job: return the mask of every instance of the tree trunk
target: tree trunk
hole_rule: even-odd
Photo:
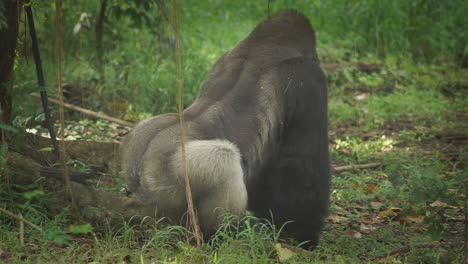
[[[10,123],[12,118],[12,100],[11,89],[14,75],[13,74],[13,70],[18,32],[20,10],[20,6],[16,0],[4,0],[3,5],[4,9],[3,14],[6,20],[7,27],[0,29],[0,107],[1,113],[0,121],[4,123]]]

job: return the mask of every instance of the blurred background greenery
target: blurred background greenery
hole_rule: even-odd
[[[71,2],[66,1],[62,4],[63,66],[63,78],[70,101],[97,111],[107,111],[129,120],[137,120],[147,116],[177,110],[176,95],[174,53],[171,2],[167,1],[130,1],[118,0],[94,1],[79,0]],[[355,0],[297,1],[275,0],[270,2],[270,13],[289,8],[299,10],[308,16],[317,32],[319,53],[323,62],[342,62],[372,58],[381,60],[391,58],[397,61],[426,62],[450,61],[458,64],[466,63],[468,36],[466,14],[468,7],[467,1],[460,0],[446,1],[431,0],[393,1]],[[181,45],[184,94],[186,107],[192,102],[204,77],[217,58],[246,36],[257,23],[268,16],[267,1],[186,0],[180,2]],[[15,114],[34,115],[41,112],[37,99],[30,98],[28,94],[37,90],[35,71],[24,22],[20,29],[20,53],[18,59],[14,93]],[[54,2],[32,1],[34,10],[41,54],[50,94],[55,97],[57,74],[55,55]],[[104,16],[102,42],[103,52],[102,56],[103,72],[101,77],[97,64],[96,33],[95,28],[102,8]],[[81,27],[80,31],[74,36],[73,31],[83,12],[90,15],[90,28]],[[105,9],[100,5],[106,2]],[[23,13],[21,21],[26,20]]]

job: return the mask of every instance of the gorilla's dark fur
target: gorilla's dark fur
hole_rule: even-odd
[[[327,133],[327,84],[316,53],[316,41],[314,31],[306,17],[296,11],[284,11],[259,24],[250,35],[218,60],[203,83],[198,97],[192,105],[184,111],[187,136],[186,155],[189,176],[194,202],[199,214],[200,225],[205,236],[212,235],[221,220],[221,213],[226,212],[242,215],[247,209],[258,217],[270,219],[272,212],[274,224],[278,226],[290,221],[285,228],[285,232],[301,242],[309,240],[308,246],[316,246],[327,213],[330,189],[330,166]],[[162,215],[178,221],[187,210],[184,184],[179,121],[177,114],[165,114],[143,121],[127,136],[121,147],[121,173],[126,177],[129,190],[142,200],[154,205]]]

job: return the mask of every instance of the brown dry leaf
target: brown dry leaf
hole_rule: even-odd
[[[370,202],[370,204],[371,208],[375,210],[379,210],[383,205],[383,203],[377,202]]]
[[[449,205],[447,203],[440,201],[437,200],[430,204],[431,207],[438,207],[449,208],[456,209],[457,207]]]
[[[275,246],[277,252],[278,258],[280,262],[284,262],[295,255],[294,254],[291,250],[287,249],[289,248],[282,247],[284,246],[280,243],[276,243]]]
[[[372,232],[373,231],[377,230],[377,227],[370,225],[362,224],[361,222],[360,227],[360,231],[362,231],[364,233],[368,234]]]
[[[341,216],[335,214],[331,214],[328,216],[328,220],[332,222],[333,223],[337,223],[335,224],[347,221],[349,221],[349,218]]]
[[[346,231],[346,233],[353,237],[353,238],[358,239],[362,238],[362,234],[360,232],[353,230],[350,230]]]
[[[360,213],[360,216],[363,218],[371,217],[371,213],[368,212],[368,211],[364,211]]]
[[[416,223],[422,223],[424,220],[425,219],[424,216],[408,216],[406,217],[405,218],[405,219],[411,222]]]
[[[368,185],[365,190],[367,193],[371,193],[378,187],[375,185]]]
[[[367,93],[364,93],[354,96],[354,99],[358,101],[365,99],[369,97],[369,94]]]
[[[373,214],[372,215],[366,212],[363,212],[361,215],[362,222],[366,223],[367,224],[376,224],[385,222],[385,220],[382,216]]]

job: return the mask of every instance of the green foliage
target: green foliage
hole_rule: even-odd
[[[0,207],[8,209],[16,214],[20,214],[26,219],[34,224],[41,226],[43,232],[39,232],[28,225],[25,225],[25,232],[27,237],[40,236],[40,239],[44,239],[55,242],[59,245],[66,245],[70,238],[64,231],[64,220],[67,216],[66,211],[60,214],[53,216],[52,212],[56,209],[52,205],[57,204],[53,194],[45,192],[41,183],[41,179],[32,184],[26,185],[18,185],[7,183],[5,177],[0,177]],[[7,227],[12,228],[16,226],[17,222],[5,215],[0,214],[0,229]],[[15,245],[19,242],[15,239]],[[3,172],[1,175],[4,176]]]
[[[339,123],[341,125],[346,124],[353,124],[362,120],[364,114],[361,109],[353,107],[347,100],[336,99],[329,102],[329,109],[330,125],[333,129],[338,126]]]
[[[93,228],[91,224],[87,223],[88,224],[78,225],[71,225],[69,226],[70,230],[70,233],[75,234],[88,234],[93,232]]]
[[[67,235],[63,229],[64,228],[59,227],[55,227],[49,229],[44,232],[44,238],[46,239],[54,242],[61,246],[67,245],[71,237]]]
[[[378,138],[372,138],[364,142],[364,141],[359,138],[348,136],[344,139],[337,138],[335,146],[336,151],[332,153],[336,158],[342,160],[339,156],[341,153],[345,153],[348,157],[352,156],[357,163],[364,163],[369,161],[373,155],[377,153],[390,151],[393,148],[394,140],[390,139],[384,135]],[[350,159],[346,161],[351,162]]]
[[[8,144],[4,144],[0,145],[0,173],[4,174],[3,173],[5,169],[6,171],[6,157],[8,149]]]
[[[91,170],[90,166],[87,164],[78,160],[75,160],[71,159],[66,161],[66,165],[75,168],[77,171],[82,172],[90,172]]]
[[[84,139],[96,141],[111,141],[114,132],[118,126],[117,124],[106,121],[100,120],[95,121],[93,120],[85,119],[78,121],[67,121],[65,124],[65,130],[67,134],[66,139],[71,140]],[[60,131],[60,126],[56,126],[56,131]]]
[[[110,1],[109,8],[105,11],[107,11],[108,16],[114,16],[116,19],[129,18],[134,22],[134,26],[138,28],[146,27],[152,29],[157,27],[159,23],[155,23],[162,19],[151,12],[158,8],[156,1],[152,0],[148,1],[130,1],[114,0]]]
[[[176,110],[175,60],[173,56],[173,32],[171,18],[171,4],[161,0],[164,9],[154,1],[133,2],[113,0],[109,2],[103,42],[105,49],[104,57],[106,81],[102,87],[96,87],[98,77],[95,65],[95,47],[94,32],[87,30],[80,31],[79,36],[72,36],[71,30],[78,20],[81,12],[89,12],[95,20],[99,11],[99,2],[79,1],[72,4],[63,3],[64,81],[83,83],[94,88],[96,97],[88,96],[85,101],[92,109],[104,109],[107,101],[124,101],[136,113],[145,112],[155,114]],[[365,57],[370,53],[387,54],[399,56],[409,54],[431,60],[465,52],[468,34],[463,29],[466,19],[462,11],[467,9],[466,1],[459,0],[449,1],[341,1],[305,1],[292,4],[284,0],[271,1],[271,13],[288,8],[300,10],[310,18],[317,31],[320,52],[330,47],[336,48],[336,39],[340,39],[340,47],[358,51],[345,53],[346,60]],[[182,1],[181,6],[181,44],[184,93],[186,106],[192,102],[202,81],[215,60],[249,33],[253,26],[267,15],[266,4],[260,1],[214,1]],[[53,15],[53,5],[34,1],[38,34],[41,39],[41,50],[47,83],[53,88],[55,81],[54,61],[49,59],[54,52],[54,27],[50,20]],[[19,71],[19,92],[23,96],[34,89],[34,65],[22,62]],[[357,80],[369,86],[378,86],[382,81],[381,75],[363,75],[354,77],[345,69],[346,81]],[[54,96],[55,90],[51,89],[49,93]],[[29,99],[23,107],[29,107]],[[23,91],[27,86],[29,91]]]
[[[0,129],[4,131],[8,131],[12,133],[17,133],[20,131],[15,127],[4,123],[0,123]]]
[[[468,180],[466,172],[462,171],[457,171],[454,173],[447,174],[446,165],[434,158],[420,157],[414,157],[411,163],[401,163],[401,157],[393,157],[392,161],[387,160],[391,165],[387,167],[386,172],[388,179],[393,185],[394,189],[389,192],[390,195],[404,199],[403,208],[406,215],[420,215],[425,216],[425,223],[429,224],[426,231],[434,239],[439,239],[448,235],[448,229],[447,220],[444,215],[444,211],[452,206],[455,208],[464,206],[468,188]]]
[[[210,244],[215,248],[221,249],[224,247],[230,248],[234,244],[240,247],[245,247],[245,249],[250,249],[255,248],[258,250],[262,249],[260,248],[258,243],[262,243],[260,246],[266,246],[262,250],[270,249],[271,245],[279,240],[279,236],[281,232],[281,229],[277,230],[271,223],[262,221],[250,215],[240,218],[238,216],[226,215],[222,226],[218,230],[212,239]],[[254,257],[259,254],[254,254],[250,257]],[[240,244],[239,241],[243,241]]]
[[[466,85],[466,81],[459,79],[465,74],[463,70],[451,64],[432,65],[416,64],[407,59],[397,59],[389,56],[380,66],[378,72],[368,73],[361,71],[355,65],[360,61],[354,61],[350,63],[353,67],[346,67],[342,70],[330,74],[329,88],[330,92],[329,112],[331,128],[332,130],[338,126],[360,126],[360,130],[367,131],[391,125],[397,127],[405,128],[414,127],[418,129],[429,125],[433,128],[456,128],[461,126],[459,119],[454,113],[465,111],[468,100],[461,90]]]

